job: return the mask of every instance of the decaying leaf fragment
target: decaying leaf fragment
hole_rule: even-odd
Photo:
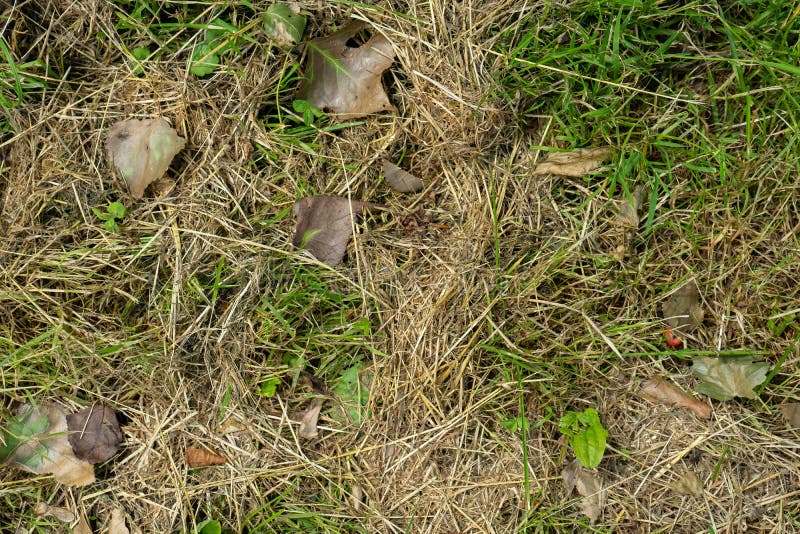
[[[310,406],[303,415],[298,433],[302,438],[310,440],[316,438],[318,434],[317,424],[323,403],[323,399],[318,397],[313,399]]]
[[[787,423],[791,427],[796,428],[800,428],[800,403],[787,403],[780,406],[781,411]]]
[[[185,139],[179,136],[164,118],[159,118],[143,120],[131,119],[118,122],[108,130],[107,151],[109,161],[120,173],[126,181],[133,197],[141,198],[148,185],[164,175],[175,155],[185,147]]]
[[[399,192],[404,193],[416,192],[424,187],[424,182],[420,179],[396,165],[386,159],[382,159],[382,172],[388,183],[393,189]]]
[[[704,491],[703,483],[702,482],[693,471],[686,469],[676,481],[672,484],[672,488],[678,493],[684,495],[690,495],[696,498],[702,498]]]
[[[347,45],[349,41],[368,26],[365,22],[354,22],[346,25],[333,34],[311,41],[308,45],[308,61],[305,78],[299,89],[298,97],[319,109],[337,114],[343,118],[357,118],[368,114],[395,109],[391,104],[381,82],[382,73],[392,64],[395,55],[391,42],[383,35],[376,33],[365,43],[358,47]]]
[[[95,482],[94,470],[91,464],[76,457],[68,440],[68,430],[65,410],[56,405],[49,404],[36,407],[25,403],[18,414],[0,434],[0,460],[30,472],[38,474],[53,474],[57,481],[69,486],[82,486]]]
[[[753,356],[738,356],[734,357],[721,357],[717,358],[699,357],[694,360],[691,371],[703,380],[695,390],[717,400],[726,401],[735,397],[756,398],[754,388],[762,384],[766,378],[769,367],[768,363],[755,361]]]
[[[312,253],[318,260],[332,266],[339,264],[342,260],[346,251],[348,241],[352,235],[354,222],[353,217],[361,212],[368,205],[358,201],[351,201],[346,198],[329,196],[302,198],[294,204],[293,211],[297,218],[297,224],[292,243],[296,247],[305,249]]]
[[[570,497],[575,488],[582,497],[580,504],[581,512],[589,518],[593,525],[599,517],[605,504],[606,495],[599,478],[590,470],[583,467],[578,459],[574,459],[562,472],[562,476],[566,489],[566,498]]]
[[[109,519],[108,528],[107,530],[108,534],[129,534],[130,532],[126,524],[123,510],[116,508],[112,510]]]
[[[67,416],[68,427],[70,432],[69,441],[75,454],[79,459],[87,461],[93,464],[103,462],[116,454],[123,439],[122,433],[119,427],[115,410],[107,406],[97,405],[82,410],[76,413]]]
[[[653,377],[644,382],[641,388],[640,393],[643,397],[653,402],[663,403],[691,410],[696,416],[706,420],[711,417],[711,406],[690,396],[676,386],[659,377]]]
[[[700,295],[696,282],[693,280],[688,282],[673,292],[668,300],[663,303],[662,308],[662,312],[666,323],[672,327],[675,332],[685,335],[695,331],[702,322],[704,316],[704,312],[700,302]]]
[[[263,16],[263,24],[266,34],[280,45],[292,45],[298,43],[301,39],[306,26],[306,17],[300,14],[300,10],[297,4],[288,4],[277,2],[268,7]]]
[[[222,465],[228,460],[224,457],[207,450],[193,447],[187,447],[185,457],[188,468],[193,468],[206,467],[216,465]]]
[[[600,147],[602,148],[587,149],[581,148],[566,152],[554,152],[549,155],[546,160],[536,165],[532,174],[536,175],[551,174],[574,177],[582,177],[587,174],[600,167],[607,161],[613,157],[614,151],[612,147]]]

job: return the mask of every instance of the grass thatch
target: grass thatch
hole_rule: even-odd
[[[52,532],[53,519],[35,519],[33,505],[42,500],[84,513],[100,533],[111,510],[122,509],[133,532],[189,532],[208,518],[235,532],[679,532],[798,532],[800,441],[777,407],[798,398],[798,256],[800,249],[798,14],[787,2],[687,3],[458,1],[300,2],[309,22],[305,39],[323,36],[352,18],[368,20],[395,45],[397,60],[384,78],[397,113],[376,115],[345,125],[323,118],[307,126],[291,108],[302,66],[303,49],[270,46],[258,18],[270,2],[211,2],[18,0],[0,8],[2,34],[0,144],[0,382],[5,410],[24,400],[82,405],[108,402],[124,417],[125,450],[98,469],[99,482],[79,491],[2,467],[0,532]],[[757,400],[714,401],[711,421],[640,399],[636,388],[645,377],[665,376],[689,391],[696,383],[688,368],[691,356],[719,351],[762,354],[775,370]],[[167,177],[135,202],[105,159],[105,131],[120,118],[165,116],[188,141]],[[344,265],[330,270],[292,247],[294,200],[312,194],[344,195],[386,206],[360,224]],[[609,448],[598,470],[608,498],[600,520],[592,527],[564,491],[560,472],[573,456],[556,425],[563,412],[596,407],[609,433]],[[706,319],[682,351],[664,346],[660,306],[669,293],[689,279],[697,280]],[[531,175],[550,149],[608,145],[617,152],[609,167],[585,179]],[[218,72],[202,78],[189,74],[192,52],[216,16],[242,28],[241,49],[223,54]],[[368,409],[360,425],[338,416],[336,386],[355,364],[368,391]],[[400,160],[430,185],[418,195],[394,194],[380,176],[380,159]],[[297,436],[299,414],[320,394],[326,398],[319,439],[307,442]],[[229,458],[224,466],[189,471],[182,457],[187,446],[207,448]],[[620,224],[616,210],[638,185],[647,189],[638,228]],[[92,211],[116,200],[129,208],[119,233],[108,233]],[[690,470],[704,483],[703,498],[679,494],[674,486]],[[500,423],[520,416],[531,422],[527,432],[511,432]],[[275,396],[260,394],[271,377],[280,379]],[[149,47],[146,59],[136,60],[135,47]]]

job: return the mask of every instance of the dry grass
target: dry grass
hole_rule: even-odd
[[[255,24],[252,43],[223,61],[227,69],[202,79],[186,71],[199,33],[188,22],[207,23],[221,13],[242,27],[258,18],[241,3],[160,6],[189,14],[139,76],[129,50],[149,40],[146,10],[139,25],[120,29],[119,14],[133,9],[108,2],[35,0],[4,7],[5,37],[18,61],[44,59],[48,90],[31,90],[22,106],[6,108],[0,181],[0,376],[5,408],[27,398],[79,405],[107,402],[125,417],[126,449],[99,470],[99,483],[76,491],[2,467],[0,532],[46,532],[52,528],[31,513],[40,499],[94,516],[98,533],[111,509],[123,509],[134,532],[189,532],[206,517],[235,532],[554,532],[795,532],[800,480],[798,432],[786,428],[777,406],[798,396],[798,326],[774,327],[798,311],[798,150],[792,141],[795,110],[757,108],[753,131],[727,112],[744,101],[731,66],[705,72],[692,63],[682,78],[655,87],[632,69],[613,90],[612,107],[637,103],[636,123],[655,137],[673,126],[708,143],[654,167],[641,163],[627,178],[630,184],[661,185],[637,232],[619,227],[613,208],[623,195],[606,174],[587,180],[530,176],[543,146],[570,147],[575,123],[590,124],[581,145],[610,144],[627,155],[657,152],[646,138],[590,126],[605,121],[577,114],[600,108],[579,87],[588,76],[532,69],[529,91],[502,85],[515,69],[500,50],[528,29],[522,21],[541,20],[542,33],[558,18],[550,9],[497,0],[386,2],[377,7],[335,2],[300,2],[310,15],[306,37],[321,36],[352,17],[368,20],[396,46],[397,59],[385,81],[399,113],[374,116],[342,130],[298,133],[289,116],[299,51],[270,47]],[[641,378],[665,375],[689,390],[694,384],[687,365],[693,354],[717,349],[759,352],[780,368],[757,401],[715,402],[711,421],[641,400],[635,393]],[[166,116],[188,142],[170,172],[172,178],[135,202],[105,161],[105,130],[120,118]],[[310,193],[348,195],[388,206],[361,224],[344,266],[331,271],[291,248],[293,201]],[[564,491],[560,475],[571,454],[556,425],[564,410],[596,406],[611,437],[600,469],[609,497],[601,521],[591,527]],[[326,394],[326,413],[337,405],[330,392],[341,371],[359,361],[369,367],[369,417],[358,427],[323,414],[320,438],[308,443],[297,436],[299,415],[313,395]],[[683,352],[668,353],[661,340],[660,304],[670,290],[695,277],[704,299],[707,320]],[[379,158],[404,154],[404,166],[431,184],[419,195],[392,194],[379,175]],[[187,446],[206,447],[230,459],[221,467],[188,471],[182,456]],[[129,208],[119,235],[106,232],[91,211],[118,199]],[[677,494],[673,486],[688,469],[704,482],[703,498]],[[704,59],[722,53],[694,34],[684,52]],[[499,422],[524,414],[533,426],[524,436],[507,431]],[[260,384],[272,376],[282,378],[275,397],[259,396]],[[782,78],[758,95],[797,90]],[[352,326],[365,317],[371,330],[361,333]],[[290,362],[301,355],[307,364],[299,373]],[[537,109],[535,91],[553,107]],[[575,29],[568,18],[553,33]],[[583,9],[568,3],[551,9]]]

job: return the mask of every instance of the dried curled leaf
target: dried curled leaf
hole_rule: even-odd
[[[105,461],[116,454],[123,439],[122,433],[119,427],[115,410],[107,406],[100,405],[86,408],[76,413],[67,416],[68,427],[70,432],[69,441],[77,457],[93,464]]]
[[[418,191],[424,187],[424,182],[420,179],[396,165],[386,159],[382,159],[382,173],[391,187],[395,190],[402,193],[408,193]]]
[[[659,377],[654,377],[647,380],[642,386],[640,393],[643,397],[651,401],[689,409],[698,417],[705,419],[711,418],[711,406],[690,396],[676,386]]]
[[[577,459],[570,462],[562,472],[562,477],[564,481],[566,489],[566,497],[569,498],[575,488],[582,497],[579,505],[582,513],[587,516],[592,524],[596,522],[600,515],[605,504],[606,495],[599,478],[591,471],[585,468],[581,464]]]
[[[63,523],[70,523],[74,521],[76,516],[72,511],[62,507],[53,506],[45,502],[38,502],[34,508],[34,514],[38,517],[42,517],[51,516]]]
[[[603,148],[585,149],[581,148],[566,152],[554,152],[549,155],[546,160],[536,165],[533,171],[533,175],[551,174],[574,177],[581,177],[600,167],[607,161],[613,157],[614,151],[612,147],[601,147]]]
[[[700,303],[700,295],[696,282],[693,280],[688,282],[673,292],[669,299],[663,303],[662,310],[665,321],[673,328],[679,332],[686,334],[693,332],[702,322],[704,316],[704,312]]]
[[[205,449],[201,449],[193,447],[187,447],[185,457],[188,468],[197,468],[224,464],[227,460],[225,457],[218,455]]]
[[[320,197],[308,197],[301,199],[294,204],[293,210],[298,220],[294,236],[292,241],[294,246],[308,250],[319,260],[332,266],[339,264],[343,259],[348,242],[352,234],[354,221],[353,217],[364,209],[367,204],[356,201],[352,201],[342,197],[322,196]]]
[[[53,474],[57,481],[69,486],[82,486],[95,482],[94,470],[91,464],[76,457],[68,440],[68,431],[66,413],[59,406],[51,405],[33,406],[25,403],[21,409],[18,416],[11,421],[3,432],[0,441],[0,459],[27,471],[39,474]]]
[[[382,74],[392,63],[395,55],[392,45],[386,37],[377,33],[361,46],[351,46],[347,43],[361,31],[367,28],[367,24],[362,22],[352,22],[333,34],[311,41],[308,45],[309,53],[305,79],[299,89],[298,98],[307,101],[318,109],[338,114],[343,118],[357,118],[368,114],[395,109],[390,103],[381,81]]]
[[[311,404],[304,414],[302,418],[298,433],[302,438],[311,440],[318,436],[317,424],[323,403],[323,398],[316,398],[312,400]]]
[[[129,119],[117,123],[109,129],[107,141],[107,150],[109,161],[120,173],[126,181],[134,198],[141,198],[148,185],[164,175],[175,155],[185,147],[185,139],[179,136],[163,117],[145,120]]]
[[[723,401],[729,400],[735,397],[756,398],[754,388],[762,384],[766,378],[770,366],[765,362],[756,362],[752,356],[741,356],[737,357],[721,357],[717,358],[699,357],[693,361],[691,371],[703,380],[695,390],[712,398]]]

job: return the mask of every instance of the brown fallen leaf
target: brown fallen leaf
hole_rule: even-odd
[[[321,196],[319,197],[308,197],[301,199],[294,204],[293,211],[297,218],[297,224],[292,243],[296,247],[305,249],[312,253],[318,260],[332,266],[339,264],[343,258],[353,230],[353,216],[359,214],[367,205],[358,201],[351,201],[343,197]]]
[[[382,159],[382,172],[388,183],[394,190],[403,193],[415,192],[421,190],[424,186],[424,182],[420,179],[396,165],[386,159]]]
[[[704,491],[703,483],[692,470],[685,469],[682,474],[671,486],[677,493],[684,495],[690,495],[696,498],[702,498]]]
[[[601,166],[613,157],[614,149],[610,147],[601,147],[603,148],[585,149],[581,148],[566,152],[556,152],[550,153],[546,160],[536,165],[532,174],[536,175],[551,174],[574,177],[582,177]]]
[[[109,519],[109,523],[107,531],[108,534],[131,534],[126,524],[123,510],[116,508],[112,510]]]
[[[42,517],[51,516],[63,523],[72,523],[75,519],[75,514],[71,511],[63,507],[51,506],[50,504],[43,502],[38,502],[34,508],[34,514],[38,517]]]
[[[78,521],[78,522],[73,528],[73,534],[94,534],[86,519],[84,516],[81,516]]]
[[[668,300],[663,303],[662,307],[662,311],[665,321],[677,332],[685,335],[695,331],[697,327],[701,324],[704,316],[704,312],[700,302],[699,290],[695,281],[693,280],[688,282],[673,292]]]
[[[201,449],[192,447],[187,447],[185,457],[188,468],[197,468],[224,464],[227,460],[225,457],[218,455],[205,449]]]
[[[711,407],[707,404],[699,400],[692,397],[676,386],[659,377],[652,377],[643,383],[640,392],[641,396],[653,402],[662,403],[688,409],[692,411],[697,417],[704,419],[709,419],[711,415]]]
[[[108,130],[107,147],[108,159],[124,178],[134,198],[141,198],[148,185],[164,175],[175,155],[185,147],[185,139],[179,136],[163,117],[145,120],[130,119],[118,122]]]
[[[94,468],[91,464],[76,457],[68,440],[68,431],[66,413],[62,408],[54,404],[45,404],[37,407],[29,404],[24,404],[14,423],[14,430],[10,433],[16,443],[6,458],[6,462],[27,471],[39,474],[53,474],[57,482],[72,486],[85,486],[95,481]]]
[[[780,406],[781,411],[787,423],[791,427],[796,428],[800,428],[800,403],[787,403]]]
[[[308,42],[308,61],[305,78],[299,89],[298,96],[321,110],[338,114],[342,118],[354,118],[377,112],[396,109],[390,103],[381,81],[382,74],[392,64],[395,54],[389,39],[376,32],[367,42],[359,46],[351,46],[347,43],[361,31],[368,28],[367,24],[359,21],[348,24],[335,33]]]
[[[645,189],[640,185],[635,187],[628,198],[618,201],[618,221],[622,226],[634,229],[638,227],[640,218],[639,213],[645,193]]]
[[[312,400],[311,404],[304,414],[302,418],[298,433],[302,438],[310,440],[316,438],[318,434],[317,424],[323,403],[323,399],[318,397]]]
[[[96,405],[67,416],[67,421],[69,432],[69,441],[77,457],[93,464],[99,463],[107,460],[117,453],[120,444],[123,439],[122,433],[119,427],[115,410],[107,406]]]
[[[590,470],[583,467],[578,459],[574,459],[562,472],[562,477],[564,481],[566,489],[566,497],[569,498],[575,488],[582,497],[579,505],[582,513],[587,516],[592,524],[596,522],[600,515],[605,504],[606,495],[601,482],[597,476]]]

